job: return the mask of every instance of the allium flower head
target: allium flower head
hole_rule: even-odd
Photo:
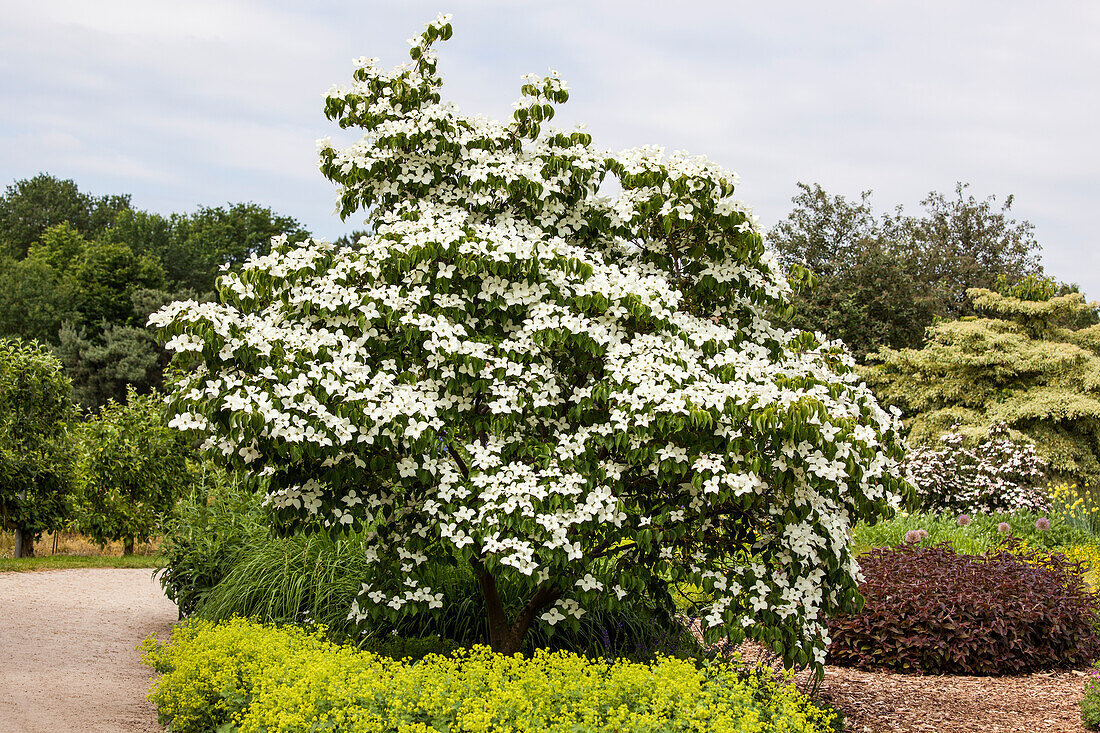
[[[920,541],[921,537],[920,530],[910,530],[906,532],[904,539],[908,543],[916,543]]]
[[[929,533],[924,529],[918,529],[917,531],[919,540],[928,539]]]
[[[968,526],[971,522],[971,517],[967,514],[963,514],[958,517],[957,524],[960,526]]]
[[[1051,525],[1050,520],[1044,517],[1041,517],[1036,520],[1035,525],[1036,529],[1040,531],[1045,531],[1051,529]]]
[[[1006,533],[1006,534],[1010,532],[1010,525],[1006,522],[999,523],[997,528],[1000,533]]]

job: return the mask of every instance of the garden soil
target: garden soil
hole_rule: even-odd
[[[177,606],[166,598],[150,569],[118,569],[96,568],[14,573],[0,573],[0,733],[128,733],[132,731],[160,731],[154,707],[144,699],[152,678],[152,670],[143,665],[136,647],[150,633],[164,639],[177,618]]]

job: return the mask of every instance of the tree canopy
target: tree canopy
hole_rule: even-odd
[[[73,413],[69,398],[70,384],[59,361],[42,344],[12,339],[0,339],[0,525],[6,530],[14,529],[17,533],[17,556],[33,554],[33,542],[44,531],[59,529],[66,516],[66,502],[72,483],[72,458],[67,439],[69,422]]]
[[[386,72],[371,59],[358,60],[351,85],[328,95],[325,113],[343,128],[363,128],[364,138],[346,149],[322,146],[322,172],[339,186],[343,215],[365,208],[371,234],[353,247],[283,240],[220,279],[220,303],[174,303],[153,316],[184,370],[173,392],[173,425],[205,435],[205,449],[263,477],[276,522],[290,530],[364,528],[373,567],[351,614],[361,619],[430,612],[443,602],[432,575],[442,564],[469,563],[480,580],[494,649],[513,653],[531,623],[559,624],[673,581],[694,583],[715,596],[705,618],[711,633],[752,636],[775,646],[789,662],[822,663],[828,615],[856,605],[858,569],[848,543],[851,522],[888,515],[902,493],[900,421],[877,403],[844,356],[770,323],[768,313],[786,307],[791,287],[747,208],[732,199],[737,176],[703,159],[646,148],[613,153],[597,149],[586,131],[556,131],[548,123],[569,94],[560,76],[525,77],[514,119],[502,124],[443,105],[433,42],[452,35],[447,17],[441,17],[412,45],[411,63]],[[524,598],[520,605],[505,608],[503,586]],[[622,189],[616,198],[597,193],[606,180]]]
[[[800,184],[794,210],[768,234],[785,266],[803,265],[816,276],[816,285],[795,295],[793,327],[822,332],[845,343],[859,360],[881,347],[918,348],[934,318],[953,318],[974,313],[966,291],[970,288],[993,288],[1000,276],[1015,282],[1028,275],[1041,273],[1037,257],[1039,247],[1031,223],[1011,219],[1011,195],[999,209],[993,197],[980,201],[967,193],[966,186],[958,183],[953,200],[933,191],[922,203],[924,212],[909,216],[900,207],[892,213],[875,213],[868,190],[856,201],[826,192],[820,185]]]

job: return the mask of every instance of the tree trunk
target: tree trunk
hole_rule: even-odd
[[[494,652],[510,656],[520,652],[523,641],[530,626],[537,614],[561,595],[559,590],[545,585],[540,587],[511,624],[501,603],[494,578],[479,565],[475,565],[475,570],[486,604],[490,635],[490,645]]]
[[[34,557],[34,543],[33,534],[26,532],[18,527],[15,529],[14,550],[14,558]]]
[[[124,539],[124,548],[123,552],[124,556],[129,556],[134,554],[134,539],[132,536]]]

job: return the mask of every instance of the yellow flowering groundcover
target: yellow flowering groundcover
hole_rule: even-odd
[[[176,733],[215,730],[249,732],[330,730],[423,732],[440,731],[701,731],[817,733],[836,729],[835,713],[818,708],[792,685],[767,673],[748,674],[723,661],[699,668],[690,660],[660,658],[649,664],[621,661],[595,661],[571,653],[539,651],[529,658],[496,654],[482,646],[445,656],[431,655],[418,662],[393,659],[327,641],[322,634],[293,627],[275,627],[238,619],[218,624],[195,620],[179,626],[164,645],[150,638],[143,646],[146,662],[162,674],[148,696],[158,708],[160,721]]]

